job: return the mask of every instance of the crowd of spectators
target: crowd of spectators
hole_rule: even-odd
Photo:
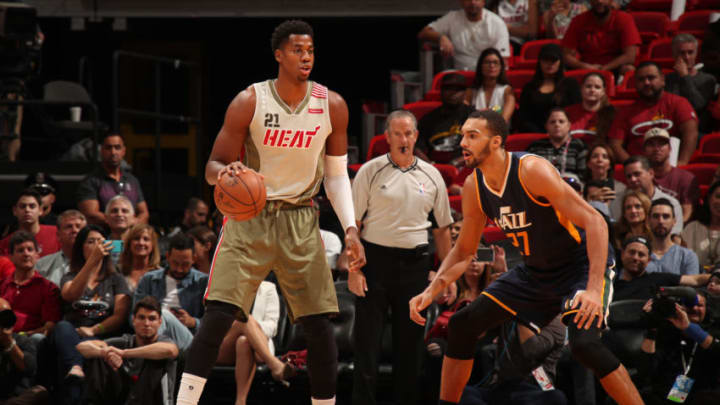
[[[427,25],[418,37],[436,42],[442,55],[453,58],[456,68],[476,72],[471,85],[463,74],[445,74],[441,82],[441,106],[418,120],[406,119],[417,127],[410,147],[404,139],[389,142],[391,151],[402,148],[403,164],[392,168],[433,171],[429,162],[462,166],[459,131],[468,114],[477,108],[499,111],[516,132],[547,133],[524,149],[548,159],[590,204],[604,214],[610,227],[609,242],[616,259],[615,301],[641,300],[647,326],[637,358],[635,382],[649,402],[668,393],[676,376],[684,371],[677,362],[678,354],[699,359],[688,375],[698,379],[688,402],[719,399],[720,374],[711,365],[719,359],[720,313],[720,181],[702,185],[691,172],[680,167],[693,161],[699,140],[719,128],[718,71],[696,65],[700,45],[693,35],[677,34],[672,44],[675,61],[671,73],[653,61],[637,63],[641,39],[632,17],[608,0],[588,2],[519,0],[461,0],[462,7]],[[173,404],[174,382],[182,364],[177,360],[189,346],[204,314],[203,295],[208,283],[221,220],[212,221],[209,201],[191,197],[179,221],[166,229],[151,223],[141,184],[124,163],[125,140],[113,132],[102,137],[99,167],[82,181],[76,191],[76,209],[53,212],[58,184],[46,173],[31,174],[12,206],[13,220],[4,228],[0,245],[0,402],[25,399],[49,404],[48,389],[56,390],[62,403],[114,403]],[[443,196],[419,216],[420,233],[432,235],[413,246],[397,246],[394,225],[412,202],[404,194],[390,200],[373,200],[367,166],[354,188],[356,202],[365,201],[367,209],[391,204],[397,212],[372,225],[373,216],[362,218],[381,243],[369,247],[367,278],[351,280],[351,291],[358,295],[355,354],[363,361],[356,376],[355,399],[375,397],[377,364],[387,308],[394,308],[396,370],[408,370],[398,381],[397,399],[407,402],[437,388],[444,345],[441,325],[430,325],[423,351],[411,353],[421,332],[397,315],[408,298],[396,299],[401,288],[420,289],[432,267],[429,252],[442,257],[462,226],[462,215],[453,211],[450,225],[443,187],[436,187]],[[469,405],[517,400],[521,403],[565,403],[571,396],[558,389],[557,361],[565,349],[564,326],[556,320],[536,336],[525,326],[513,322],[502,325],[496,334],[479,339],[476,368],[462,403]],[[272,338],[278,333],[281,298],[273,281],[262,281],[248,322],[236,321],[221,345],[218,364],[235,366],[237,404],[246,402],[257,364],[266,363],[273,378],[286,383],[297,371],[277,358]],[[519,254],[492,241],[493,261],[471,261],[464,275],[436,301],[440,312],[457,310],[461,304],[475,299]],[[514,89],[506,76],[512,56],[527,42],[544,36],[563,40],[541,47],[533,77],[522,88]],[[693,297],[680,299],[671,313],[658,319],[653,306],[660,287],[693,287]],[[632,73],[637,97],[625,106],[614,106],[609,91]],[[325,232],[326,252],[333,270],[342,268],[341,239]],[[412,286],[404,285],[409,274],[382,277],[392,256],[413,269]],[[592,69],[579,80],[567,76],[569,69]],[[651,378],[654,364],[668,364],[660,379]],[[471,171],[466,169],[454,180],[457,186]],[[422,353],[428,360],[423,370],[418,370]],[[420,372],[432,383],[419,386]],[[39,363],[51,365],[52,370],[39,371]],[[437,186],[441,174],[433,172],[432,181]],[[421,194],[430,193],[429,186],[420,185]],[[703,55],[713,55],[713,49],[703,49]],[[707,34],[718,36],[714,25]]]

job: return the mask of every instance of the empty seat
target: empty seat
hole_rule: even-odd
[[[629,13],[633,18],[641,36],[643,44],[649,44],[651,41],[665,36],[669,30],[670,26],[670,20],[667,14],[662,12],[642,11],[633,11]]]
[[[517,100],[519,100],[522,90],[522,89],[527,83],[531,81],[534,74],[534,70],[511,70],[506,72],[506,76],[509,83],[512,86]]]
[[[546,138],[548,135],[544,133],[520,133],[509,135],[506,140],[506,144],[505,148],[509,151],[526,151],[530,144],[535,141],[541,139]]]
[[[409,103],[404,105],[402,109],[409,111],[414,114],[418,121],[424,116],[428,113],[437,108],[442,104],[440,101],[416,101],[418,102]]]
[[[698,184],[703,185],[708,185],[712,182],[713,176],[718,165],[713,163],[693,163],[677,167],[689,171],[695,175]]]
[[[628,6],[628,10],[649,11],[657,11],[664,12],[669,14],[672,4],[672,0],[632,0]]]
[[[366,161],[368,161],[375,157],[385,154],[389,152],[389,145],[387,142],[386,136],[383,134],[379,134],[371,139],[366,158]]]
[[[688,11],[681,15],[677,22],[677,33],[688,33],[693,35],[697,38],[702,38],[709,24],[709,19],[711,14],[718,11],[714,10],[698,10],[694,11]]]
[[[442,176],[445,183],[446,187],[449,187],[458,173],[458,169],[454,166],[449,164],[442,164],[436,163],[432,165],[439,171]]]
[[[705,135],[701,139],[698,147],[698,151],[702,154],[720,154],[720,132],[716,132]]]

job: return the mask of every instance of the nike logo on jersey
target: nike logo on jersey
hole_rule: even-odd
[[[513,230],[525,228],[531,226],[533,223],[526,223],[526,212],[524,211],[513,213],[511,211],[511,207],[507,206],[500,207],[500,217],[494,220],[498,227],[505,231],[509,230]]]
[[[313,138],[318,132],[321,126],[317,126],[313,131],[287,129],[277,129],[267,128],[265,136],[263,141],[263,145],[268,146],[282,148],[300,148],[307,149],[309,148]]]

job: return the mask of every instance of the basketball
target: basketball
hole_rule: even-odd
[[[264,182],[259,174],[252,170],[249,170],[230,177],[227,173],[223,174],[215,186],[214,194],[214,198],[217,208],[226,216],[231,219],[238,221],[243,221],[253,218],[264,208],[266,201],[266,190]]]

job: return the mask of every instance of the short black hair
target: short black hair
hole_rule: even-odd
[[[190,249],[194,254],[194,239],[187,235],[183,233],[178,233],[171,238],[169,242],[168,255],[174,249],[179,251],[184,250]]]
[[[104,142],[107,138],[112,137],[120,137],[123,142],[124,145],[125,143],[125,139],[123,135],[119,133],[115,132],[106,132],[108,133],[104,133],[101,140],[101,144],[104,144]]]
[[[273,52],[283,46],[285,42],[289,39],[290,35],[309,35],[314,41],[314,35],[312,27],[304,21],[300,20],[287,20],[276,27],[273,32],[271,38],[271,47]]]
[[[193,211],[197,210],[197,208],[200,203],[204,203],[205,202],[201,199],[197,197],[191,197],[188,201],[186,208],[186,210]]]
[[[133,316],[135,316],[141,307],[150,311],[158,312],[158,316],[162,316],[161,307],[157,300],[153,296],[149,295],[143,298],[136,303],[133,309]]]
[[[27,196],[33,197],[37,201],[38,205],[38,206],[42,206],[42,195],[37,191],[31,188],[27,188],[23,190],[22,190],[18,196],[15,203],[19,202],[20,198]]]
[[[659,198],[657,199],[652,201],[650,210],[651,212],[653,208],[657,206],[663,205],[669,207],[671,211],[673,218],[675,217],[674,207],[670,201],[666,198]]]
[[[37,241],[33,234],[27,231],[21,230],[17,230],[19,231],[14,232],[9,239],[8,246],[8,251],[10,254],[14,253],[14,247],[28,241],[32,241],[36,251],[38,250],[38,246]]]
[[[509,132],[507,123],[501,114],[491,110],[482,110],[480,111],[476,110],[469,114],[468,119],[484,119],[487,123],[487,127],[493,134],[502,137],[502,145],[504,146]]]
[[[648,170],[651,168],[649,160],[645,156],[641,155],[635,155],[631,156],[623,162],[623,167],[625,168],[630,165],[636,163],[640,163],[644,170]]]
[[[659,64],[653,61],[649,60],[639,63],[635,70],[636,72],[643,68],[650,66],[654,66],[658,71],[661,76],[665,76],[664,75],[661,68]]]

